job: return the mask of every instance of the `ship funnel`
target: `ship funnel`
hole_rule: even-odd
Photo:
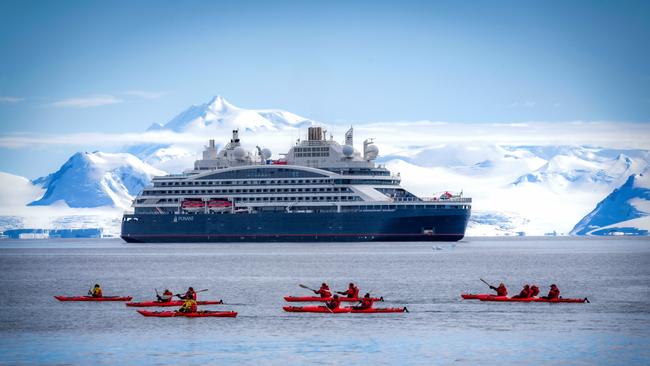
[[[323,140],[323,129],[320,127],[309,127],[308,130],[308,140],[311,141],[319,141]]]

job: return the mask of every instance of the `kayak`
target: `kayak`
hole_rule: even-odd
[[[183,305],[184,301],[178,300],[179,301],[160,302],[156,301],[138,302],[130,302],[126,303],[126,306],[133,307],[174,307]],[[223,304],[222,300],[217,301],[197,301],[197,305],[216,305]]]
[[[57,300],[62,301],[93,301],[97,302],[110,301],[131,301],[133,297],[127,296],[126,297],[114,296],[94,297],[88,296],[75,296],[71,297],[65,296],[54,296]]]
[[[327,302],[333,299],[330,297],[323,297],[307,296],[303,297],[291,296],[287,296],[283,299],[288,302]],[[361,298],[354,298],[340,297],[339,299],[343,302],[357,302],[361,301]],[[383,297],[378,298],[371,298],[375,301],[384,301]]]
[[[497,295],[491,294],[461,294],[461,297],[464,299],[478,299],[488,297],[493,297]]]
[[[187,317],[191,318],[204,317],[236,317],[238,312],[230,311],[201,311],[193,313],[185,313],[174,311],[157,311],[137,310],[137,312],[146,317]]]
[[[329,309],[325,306],[303,306],[305,307],[297,306],[283,306],[284,311],[289,312],[298,312],[321,313],[351,313],[352,309],[348,307],[344,307],[335,309]]]
[[[548,299],[538,298],[533,301],[536,302],[557,303],[585,303],[585,302],[589,303],[589,300],[586,298],[578,299],[580,298],[568,298]]]
[[[561,298],[555,299],[533,298],[511,298],[505,297],[493,296],[491,297],[479,298],[480,301],[506,302],[534,302],[557,303],[582,303],[589,302],[587,298],[578,299],[576,298]]]
[[[351,309],[351,313],[395,313],[408,312],[407,308],[405,307],[401,307],[403,308],[374,308],[359,310],[353,308],[349,308]]]

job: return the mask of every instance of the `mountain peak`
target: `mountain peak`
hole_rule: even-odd
[[[238,110],[239,108],[230,103],[224,98],[220,95],[216,95],[208,102],[207,107],[213,112],[219,113],[220,112],[225,112],[233,110]]]

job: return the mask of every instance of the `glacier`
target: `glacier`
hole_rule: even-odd
[[[457,141],[440,135],[455,133],[449,124],[433,122],[366,123],[354,128],[358,136],[375,138],[382,152],[378,162],[401,176],[403,186],[421,196],[433,196],[445,191],[461,192],[474,198],[473,213],[466,235],[542,235],[553,232],[566,235],[599,235],[603,233],[647,234],[647,198],[641,185],[646,179],[650,153],[646,149],[586,144],[521,144],[471,139]],[[181,172],[191,166],[201,150],[200,144],[179,142],[167,144],[149,143],[123,147],[117,153],[99,152],[80,152],[73,155],[55,172],[32,181],[0,172],[0,197],[4,197],[5,204],[0,211],[0,228],[29,227],[77,228],[98,225],[113,233],[118,232],[121,213],[130,207],[132,198],[156,175]],[[206,103],[191,106],[165,123],[153,123],[148,130],[190,134],[215,139],[218,144],[228,140],[232,129],[240,129],[243,143],[248,148],[269,147],[276,152],[284,152],[302,134],[301,130],[318,122],[279,109],[245,109],[234,105],[218,94]],[[349,124],[329,124],[338,137],[349,128]],[[487,125],[484,133],[495,133]]]

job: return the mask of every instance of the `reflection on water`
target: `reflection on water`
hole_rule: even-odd
[[[123,244],[120,240],[0,242],[0,303],[4,310],[0,315],[0,363],[71,363],[126,364],[187,364],[226,363],[247,364],[326,363],[423,364],[438,363],[485,364],[512,363],[522,359],[529,363],[648,363],[650,359],[650,241],[637,239],[511,238],[507,239],[468,239],[456,245],[437,244],[442,250],[434,250],[430,243],[146,245]],[[51,296],[82,294],[97,281],[102,284],[105,294],[132,295],[137,300],[153,299],[156,290],[169,287],[177,293],[189,286],[211,289],[199,298],[223,299],[230,304],[205,308],[238,310],[237,319],[145,318],[120,303],[60,303]],[[408,306],[410,314],[291,314],[282,312],[283,295],[309,295],[296,284],[303,283],[315,287],[323,281],[342,291],[350,280],[358,283],[362,290],[386,297],[386,306]],[[524,283],[536,283],[545,291],[550,283],[557,283],[565,297],[589,297],[591,304],[547,304],[491,303],[459,300],[461,291],[482,292],[489,290],[478,279],[507,283],[512,294]]]

